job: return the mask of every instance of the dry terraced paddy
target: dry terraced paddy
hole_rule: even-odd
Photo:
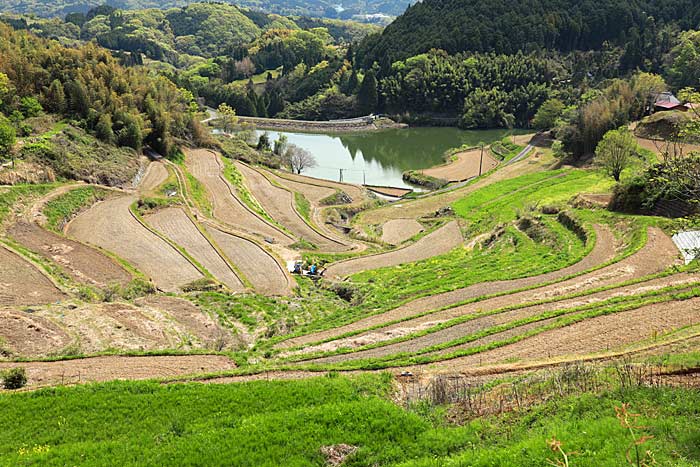
[[[257,293],[265,295],[289,295],[291,291],[290,281],[284,269],[271,254],[255,243],[243,237],[222,231],[212,226],[207,226],[207,231],[224,253],[237,267],[250,282]]]
[[[154,161],[149,164],[143,177],[138,186],[139,191],[145,193],[153,191],[165,182],[169,175],[166,167],[163,162]]]
[[[326,277],[346,277],[360,272],[410,263],[426,259],[446,253],[462,244],[463,238],[457,221],[452,221],[422,238],[412,245],[389,252],[352,259],[335,263],[328,267],[325,273]]]
[[[222,166],[217,153],[203,149],[186,151],[186,165],[190,173],[206,187],[212,202],[214,214],[216,218],[235,229],[275,241],[284,245],[295,243],[292,238],[274,226],[265,221],[243,204],[237,196],[234,188],[224,178],[222,174]]]
[[[14,225],[8,229],[8,234],[28,249],[59,265],[72,279],[79,283],[101,286],[112,284],[127,284],[131,279],[131,275],[115,261],[98,251],[81,243],[66,238],[46,230],[34,223],[21,222]]]
[[[232,291],[239,292],[245,290],[245,286],[228,263],[193,222],[182,208],[165,208],[145,217],[146,222],[175,243],[186,250],[198,262],[218,280],[224,284]]]
[[[677,274],[640,283],[561,300],[527,306],[527,301],[519,308],[489,308],[480,303],[472,304],[470,312],[463,308],[464,314],[458,317],[471,317],[467,321],[407,340],[356,352],[331,356],[310,360],[316,363],[331,363],[344,361],[350,359],[377,358],[403,353],[414,353],[439,344],[446,344],[463,337],[473,335],[488,329],[542,316],[548,316],[552,312],[568,312],[575,313],[582,308],[596,305],[610,299],[633,298],[645,293],[654,292],[669,287],[699,285],[700,274]],[[303,351],[322,351],[356,347],[404,336],[408,337],[412,334],[445,322],[437,317],[434,321],[425,321],[412,327],[408,325],[366,334],[345,340],[334,341],[305,349]],[[481,340],[467,343],[463,346],[450,346],[449,351],[470,348],[526,332],[527,330],[545,325],[550,319],[547,318],[520,326],[514,327],[512,331],[498,333]],[[519,306],[514,303],[511,307]]]
[[[65,294],[61,291],[43,274],[32,264],[13,252],[0,245],[0,306],[20,306],[44,304],[55,302],[66,298]]]
[[[239,337],[219,324],[217,320],[208,315],[186,300],[165,296],[150,296],[137,300],[135,304],[118,302],[106,303],[89,303],[67,306],[57,305],[33,307],[31,313],[18,310],[0,310],[0,339],[4,342],[3,349],[14,357],[39,358],[64,354],[69,347],[75,352],[90,355],[111,350],[128,351],[148,351],[174,349],[185,350],[210,349],[214,350],[238,348],[243,344]]]
[[[293,191],[296,191],[304,195],[310,202],[317,203],[326,197],[333,194],[337,191],[345,192],[352,200],[354,204],[362,203],[366,198],[366,192],[362,187],[355,185],[346,183],[336,182],[285,172],[275,172],[275,181]]]
[[[495,309],[584,291],[649,275],[661,271],[678,262],[678,251],[669,238],[660,229],[649,229],[647,244],[637,253],[619,262],[564,281],[519,292],[515,291],[558,280],[590,270],[613,259],[615,255],[615,243],[614,236],[607,227],[597,226],[596,244],[590,254],[580,262],[566,268],[542,275],[513,280],[482,283],[442,294],[417,299],[387,312],[370,316],[348,324],[331,329],[290,339],[279,344],[283,348],[296,347],[333,339],[349,333],[358,333],[352,338],[358,338],[371,333],[376,340],[380,335],[390,336],[398,329],[416,329],[424,327],[428,322],[445,321],[478,310]],[[462,302],[494,294],[505,294],[480,301],[425,314],[430,311],[452,306]]]
[[[335,252],[348,250],[349,246],[318,232],[305,221],[296,210],[294,206],[295,202],[293,193],[274,185],[260,172],[240,162],[235,162],[236,168],[241,172],[250,191],[266,212],[277,222],[293,233],[296,237],[314,245],[321,251],[328,252]]]
[[[143,226],[130,211],[130,207],[137,199],[133,196],[125,196],[100,202],[74,219],[67,227],[67,233],[80,241],[98,246],[114,253],[128,261],[153,280],[158,288],[165,291],[175,291],[185,285],[203,277],[201,273],[179,251]]]
[[[425,229],[421,224],[414,219],[395,219],[389,221],[382,226],[382,234],[381,238],[382,242],[392,245],[397,245],[424,231]]]
[[[23,362],[22,367],[26,368],[28,379],[27,387],[34,388],[56,385],[108,381],[119,379],[132,380],[141,380],[157,378],[178,377],[222,371],[234,369],[236,364],[227,357],[218,355],[183,355],[179,356],[146,356],[142,357],[108,356],[69,360],[44,362]],[[16,367],[17,363],[10,363],[0,362],[0,371],[9,368]]]
[[[443,180],[450,182],[461,182],[478,176],[482,173],[486,173],[498,166],[499,162],[490,153],[487,147],[483,151],[480,149],[474,149],[457,153],[452,157],[455,159],[446,164],[423,170],[422,173],[428,176]]]
[[[700,323],[700,299],[694,298],[688,300],[654,304],[627,311],[592,318],[564,327],[547,331],[505,346],[477,354],[444,361],[437,365],[442,369],[460,371],[487,363],[494,364],[506,362],[544,360],[567,356],[581,356],[601,352],[620,350],[633,343],[645,340],[651,340],[667,332],[683,327]]]

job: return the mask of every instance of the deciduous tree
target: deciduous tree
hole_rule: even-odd
[[[635,139],[628,129],[621,128],[616,130],[612,130],[606,133],[602,140],[597,146],[596,151],[595,162],[606,170],[608,174],[618,182],[624,169],[628,167],[632,163],[633,159],[638,153],[638,146]]]

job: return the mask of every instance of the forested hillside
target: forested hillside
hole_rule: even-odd
[[[57,175],[88,180],[99,180],[104,183],[122,183],[134,169],[137,152],[147,145],[167,156],[173,151],[177,140],[192,138],[196,128],[192,112],[196,110],[192,94],[176,87],[168,78],[150,76],[144,68],[125,68],[106,50],[89,43],[79,47],[67,47],[22,31],[15,31],[0,23],[0,128],[11,129],[12,135],[23,139],[17,153],[18,159],[50,166]],[[12,144],[13,137],[2,141]]]
[[[358,19],[373,22],[383,22],[392,17],[402,14],[411,1],[406,0],[349,0],[342,2],[336,2],[328,0],[228,0],[227,3],[248,7],[262,11],[286,15],[298,15],[329,18],[346,19]],[[43,17],[62,17],[71,13],[85,13],[94,7],[104,4],[104,0],[0,0],[0,11],[24,14],[36,14]],[[110,6],[121,9],[167,8],[187,6],[195,1],[190,0],[113,0],[108,2]]]
[[[361,56],[361,63],[367,67],[376,61],[386,67],[395,61],[436,48],[452,53],[465,51],[506,53],[510,54],[520,51],[556,50],[563,51],[599,49],[606,43],[629,46],[631,54],[635,47],[650,48],[660,29],[672,30],[695,28],[700,21],[700,3],[691,0],[588,0],[575,2],[566,0],[527,0],[514,2],[506,0],[427,0],[415,4],[387,28],[381,36],[372,37],[365,42]]]

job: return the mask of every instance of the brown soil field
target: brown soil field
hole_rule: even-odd
[[[203,348],[211,349],[236,347],[243,343],[241,338],[246,336],[232,336],[230,331],[220,325],[217,318],[204,312],[188,300],[162,295],[152,295],[138,300],[134,303],[140,307],[145,306],[166,312],[170,318],[185,328],[189,334],[194,336],[201,344]]]
[[[450,182],[461,182],[480,175],[481,149],[474,149],[467,151],[463,151],[453,155],[454,159],[446,164],[423,170],[422,173],[425,175]],[[485,173],[498,166],[499,162],[490,153],[487,147],[483,149],[483,160],[481,169],[481,173]]]
[[[205,186],[211,198],[215,217],[233,228],[251,234],[270,239],[283,245],[288,245],[295,243],[293,239],[252,212],[237,198],[235,189],[223,178],[221,165],[218,159],[219,155],[215,152],[203,149],[186,151],[186,165],[191,174]]]
[[[280,180],[280,184],[285,185],[293,191],[298,191],[306,196],[312,203],[314,198],[318,198],[320,191],[316,190],[312,192],[310,187],[315,187],[319,188],[324,187],[333,191],[328,194],[332,194],[336,191],[343,191],[353,200],[353,204],[361,204],[366,198],[366,191],[360,186],[347,183],[337,182],[300,175],[287,172],[276,171],[275,173]],[[287,185],[287,183],[293,183],[293,185]],[[323,200],[323,197],[317,200]]]
[[[321,251],[335,252],[348,250],[349,246],[318,232],[308,225],[295,208],[295,202],[293,193],[273,185],[266,177],[256,170],[240,162],[236,162],[236,166],[243,176],[248,188],[264,209],[274,220],[300,238],[315,245]]]
[[[244,337],[220,325],[216,319],[208,315],[186,300],[160,295],[138,299],[135,304],[121,302],[89,304],[36,306],[29,312],[14,310],[0,310],[0,338],[3,343],[1,348],[14,357],[39,358],[68,353],[66,349],[88,355],[112,350],[127,351],[147,351],[171,349],[188,350],[200,349],[209,350],[238,349],[247,346]]]
[[[32,389],[46,386],[117,380],[141,380],[157,378],[176,377],[235,369],[235,363],[225,356],[215,355],[191,355],[189,356],[148,356],[140,357],[110,356],[49,362],[24,362],[20,363],[0,362],[0,370],[20,366],[26,369],[28,377],[28,387]]]
[[[364,225],[374,225],[383,224],[391,219],[410,218],[418,218],[431,215],[438,210],[458,200],[479,189],[499,181],[543,170],[551,166],[553,161],[550,157],[543,157],[541,152],[535,150],[530,156],[514,164],[501,167],[490,175],[462,188],[411,201],[405,201],[358,214],[357,222]]]
[[[112,252],[128,261],[152,279],[158,288],[165,291],[173,291],[203,276],[180,252],[140,224],[130,211],[129,207],[137,199],[133,196],[125,196],[100,202],[74,219],[67,227],[67,234],[85,243],[93,244]]]
[[[217,229],[208,225],[207,230],[213,239],[225,254],[251,283],[257,293],[265,295],[274,295],[285,296],[291,293],[290,281],[283,267],[267,252],[260,246],[249,240]]]
[[[300,193],[313,205],[317,207],[320,205],[320,201],[336,193],[336,189],[330,186],[326,186],[314,181],[314,179],[309,179],[309,181],[303,181],[286,178],[288,174],[284,174],[285,178],[277,174],[279,172],[265,171],[267,177],[268,177],[274,182],[286,188],[291,191]],[[302,179],[304,177],[298,176]]]
[[[406,247],[385,253],[348,260],[335,263],[326,270],[325,277],[346,277],[359,272],[419,261],[446,253],[462,244],[463,238],[457,221],[453,221],[422,238],[415,243]]]
[[[64,271],[76,281],[80,283],[102,286],[115,283],[120,284],[127,284],[131,279],[131,275],[112,259],[96,250],[78,242],[66,238],[44,229],[36,224],[23,222],[13,225],[7,233],[24,246],[59,265]]]
[[[430,346],[451,341],[493,327],[536,316],[549,311],[572,309],[586,305],[597,303],[616,297],[629,297],[671,286],[697,284],[700,279],[699,274],[680,274],[672,276],[648,281],[642,283],[618,288],[581,297],[563,300],[555,302],[525,307],[486,316],[478,317],[480,313],[494,310],[494,308],[484,308],[475,303],[471,312],[464,310],[464,315],[474,315],[475,319],[429,334],[406,341],[350,354],[327,357],[310,360],[314,362],[336,362],[354,359],[382,357],[405,352],[416,352]],[[402,327],[395,327],[390,331],[370,333],[357,337],[336,341],[305,349],[303,351],[326,351],[344,347],[356,347],[410,334],[444,321],[439,318],[431,322],[427,321],[413,327],[406,325]],[[446,352],[482,345],[488,342],[481,340],[450,348]],[[516,335],[524,332],[523,327],[514,328]],[[534,327],[542,326],[542,322],[537,322]],[[504,339],[502,335],[495,340]]]
[[[154,190],[166,181],[169,175],[166,166],[161,162],[155,161],[150,163],[138,187],[139,191],[146,193]]]
[[[5,355],[14,357],[19,356],[27,357],[44,356],[60,350],[68,346],[71,342],[71,338],[68,333],[46,318],[24,311],[5,309],[0,311],[0,357]]]
[[[446,361],[436,364],[440,367],[457,371],[485,363],[494,364],[508,360],[543,360],[568,355],[582,355],[611,350],[622,349],[626,346],[639,341],[653,338],[662,334],[688,325],[700,323],[700,299],[696,299],[651,305],[632,310],[594,318],[562,328],[548,331],[509,345],[478,354]]]
[[[414,219],[396,219],[389,221],[382,226],[382,241],[391,245],[397,245],[424,231],[425,229],[421,224]]]
[[[238,293],[246,289],[231,267],[181,208],[166,208],[145,217],[145,221],[172,241],[183,248],[217,279],[233,291]]]
[[[688,144],[682,146],[682,148],[677,146],[675,148],[673,144],[668,144],[663,141],[656,141],[644,138],[637,137],[636,139],[639,146],[652,152],[658,155],[660,155],[662,151],[669,151],[674,157],[681,154],[681,149],[683,155],[687,155],[692,151],[700,152],[700,145]]]
[[[8,306],[12,305],[21,306],[45,304],[60,301],[68,297],[61,291],[43,274],[34,266],[34,265],[0,245],[0,306]]]
[[[571,279],[538,288],[495,297],[429,314],[354,336],[355,340],[370,332],[375,340],[380,334],[393,333],[397,329],[419,329],[430,322],[445,321],[462,315],[500,308],[574,293],[623,282],[636,277],[641,277],[658,272],[678,262],[678,250],[667,235],[657,229],[649,229],[647,244],[637,253],[619,262]],[[608,228],[597,226],[597,242],[591,253],[581,261],[569,267],[543,275],[505,281],[498,281],[477,284],[450,292],[418,299],[387,312],[372,316],[332,329],[291,339],[280,343],[278,347],[285,348],[303,345],[328,339],[348,333],[411,317],[429,310],[435,310],[474,298],[526,288],[553,281],[584,272],[609,261],[615,256],[615,240]]]

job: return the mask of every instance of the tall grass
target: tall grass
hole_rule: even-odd
[[[468,421],[462,426],[449,424],[445,408],[406,411],[389,400],[390,378],[379,375],[366,375],[350,378],[331,376],[300,381],[264,381],[223,385],[181,384],[164,385],[147,382],[123,382],[42,390],[35,392],[0,396],[0,466],[117,465],[121,466],[204,465],[249,466],[322,466],[327,464],[320,448],[343,443],[360,448],[343,464],[349,466],[540,466],[552,457],[546,441],[555,436],[563,442],[567,452],[576,451],[572,459],[575,466],[623,466],[629,435],[615,417],[614,408],[630,400],[635,411],[644,414],[639,420],[654,437],[647,443],[660,465],[699,466],[700,446],[697,442],[697,408],[700,404],[700,392],[680,389],[639,389],[553,398],[550,402],[514,413]],[[451,417],[458,418],[459,411],[450,411]]]

